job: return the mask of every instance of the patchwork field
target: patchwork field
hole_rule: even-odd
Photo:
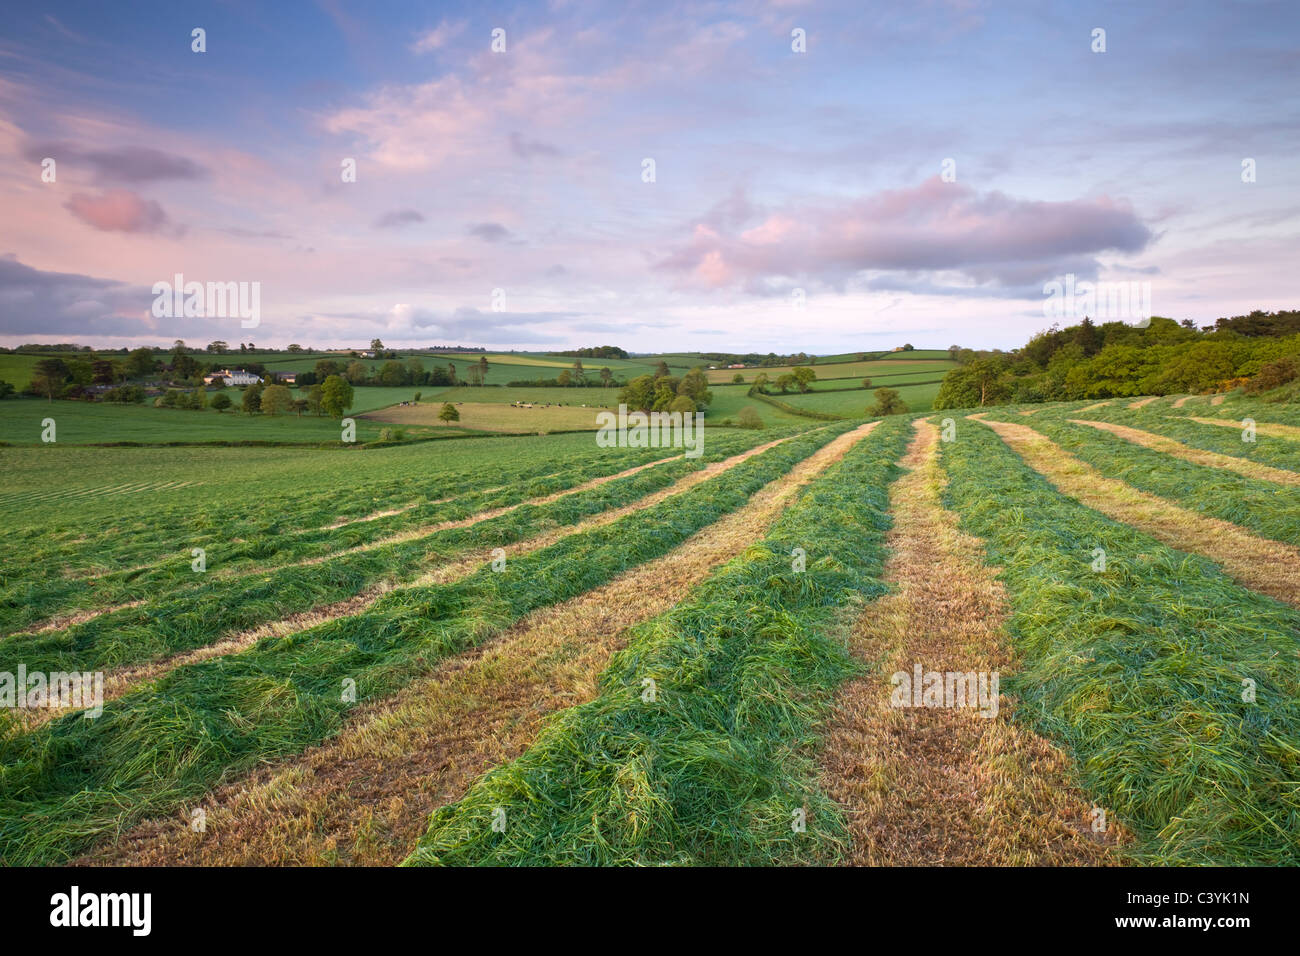
[[[700,459],[673,448],[597,448],[591,433],[462,438],[374,448],[77,447],[72,441],[1,448],[0,674],[95,673],[102,681],[102,712],[81,701],[0,709],[0,862],[14,864],[914,864],[1065,865],[1300,863],[1300,644],[1300,430],[1295,410],[1234,397],[1219,405],[1174,399],[1081,402],[817,422],[757,402],[767,430],[709,429]],[[464,428],[582,427],[595,408],[518,409],[456,397]],[[76,414],[101,408],[54,402],[61,437],[128,431],[163,410],[107,408],[116,424]],[[358,427],[442,430],[436,400],[360,418]],[[0,404],[12,435],[52,406],[25,399]],[[724,409],[743,403],[743,387],[717,387]],[[805,402],[869,396],[861,390],[799,396]],[[939,674],[937,699],[922,698],[921,675]],[[945,696],[956,673],[971,697]],[[914,673],[916,698],[898,694]]]
[[[825,391],[816,389],[806,394],[774,395],[780,400],[798,408],[838,415],[846,418],[863,416],[868,408],[875,402],[875,394],[878,388],[890,388],[896,390],[912,412],[926,411],[931,407],[940,387],[939,381],[931,378],[917,384],[899,383],[886,378],[874,379],[871,389],[843,391]]]
[[[537,405],[570,406],[612,407],[617,405],[618,388],[591,388],[513,387],[481,388],[468,386],[440,390],[427,390],[421,401],[486,403],[511,405],[516,402],[532,403]]]
[[[546,434],[552,431],[597,429],[596,415],[602,409],[569,405],[529,404],[521,406],[503,403],[484,403],[469,401],[453,402],[460,419],[450,425],[438,419],[445,396],[438,401],[406,406],[396,406],[368,413],[362,417],[372,421],[439,428],[453,428],[501,432]]]
[[[0,440],[12,444],[42,444],[46,418],[55,421],[55,441],[68,444],[140,443],[149,444],[253,441],[303,443],[339,442],[341,435],[340,422],[330,417],[292,414],[247,416],[232,409],[222,413],[209,409],[197,411],[153,407],[149,405],[120,405],[66,401],[51,402],[25,397],[0,402]],[[377,439],[383,424],[358,418],[356,436],[358,442]],[[239,390],[231,390],[233,400],[238,400]],[[356,389],[364,400],[366,391],[376,390]],[[409,398],[409,390],[403,390],[404,397]]]
[[[844,379],[861,381],[863,377],[892,376],[904,376],[926,374],[931,378],[940,379],[947,370],[957,366],[950,360],[885,358],[860,362],[855,361],[834,363],[820,362],[809,365],[817,375],[818,380]],[[743,375],[747,384],[752,384],[757,374],[764,373],[772,382],[781,375],[792,371],[793,365],[767,368],[753,367],[741,369],[726,369],[722,368],[706,370],[710,383],[730,384],[737,373]]]

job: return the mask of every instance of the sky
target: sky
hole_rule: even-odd
[[[916,0],[895,4],[772,2],[625,3],[135,2],[11,6],[0,29],[0,345],[62,341],[105,347],[214,341],[318,347],[469,345],[542,351],[612,343],[633,351],[848,352],[888,348],[1015,347],[1049,324],[1044,287],[1067,276],[1099,283],[1148,283],[1152,313],[1208,325],[1217,317],[1300,306],[1300,4],[1267,2],[1067,3]],[[261,309],[254,329],[235,315],[158,316],[154,286],[179,274],[197,283],[257,283]]]

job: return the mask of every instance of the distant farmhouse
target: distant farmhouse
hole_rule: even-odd
[[[231,370],[227,369],[215,372],[205,376],[204,380],[206,384],[213,384],[218,379],[223,379],[226,385],[239,386],[245,386],[255,384],[261,381],[260,377],[253,373],[241,369]]]

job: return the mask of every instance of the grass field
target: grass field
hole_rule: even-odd
[[[502,385],[514,380],[553,379],[566,369],[572,369],[575,358],[541,353],[471,353],[443,352],[429,353],[395,349],[402,364],[412,357],[418,359],[426,370],[454,365],[459,380],[467,380],[469,367],[485,356],[489,363],[487,384]],[[374,371],[379,370],[388,359],[354,357],[347,352],[228,352],[214,353],[190,350],[197,361],[229,368],[241,368],[253,363],[263,364],[271,372],[302,372],[314,369],[318,361],[326,359],[345,366],[355,361]],[[68,359],[98,357],[98,352],[0,353],[0,379],[22,390],[29,383],[36,363],[47,356]],[[597,376],[601,368],[608,367],[617,379],[626,379],[653,372],[658,362],[658,358],[626,360],[616,359],[582,359],[588,376]],[[116,352],[107,354],[108,358],[120,362],[126,357]],[[171,353],[163,352],[155,356],[163,361],[169,361]]]
[[[922,412],[930,409],[940,386],[938,382],[933,380],[913,385],[893,382],[888,379],[873,379],[873,388],[864,390],[820,392],[816,389],[806,394],[792,393],[788,395],[775,394],[774,397],[793,406],[850,417],[863,416],[875,400],[875,393],[878,387],[894,388],[912,412]]]
[[[744,407],[752,408],[766,425],[802,423],[808,424],[809,420],[789,413],[748,396],[749,385],[729,386],[713,385],[711,389],[713,396],[713,402],[709,409],[709,419],[715,421],[736,420]]]
[[[340,441],[341,423],[329,417],[290,414],[248,416],[230,409],[221,413],[208,409],[198,411],[155,408],[148,405],[117,405],[68,401],[49,402],[31,397],[0,401],[0,440],[15,444],[41,444],[44,419],[54,419],[56,442],[75,444],[128,442],[147,443],[226,441],[318,442]],[[383,425],[357,418],[357,442],[376,439]],[[366,389],[358,389],[357,393],[364,401]],[[232,400],[238,400],[238,390],[231,390]]]
[[[817,422],[747,397],[747,386],[714,385],[713,424],[754,406],[766,429],[707,428],[703,457],[683,458],[680,448],[599,448],[590,433],[494,436],[483,433],[591,427],[600,391],[456,388],[398,408],[413,390],[359,390],[358,437],[373,440],[383,426],[445,436],[437,410],[454,400],[472,436],[361,448],[330,447],[338,422],[28,400],[0,402],[5,486],[0,492],[0,672],[100,674],[102,712],[75,700],[0,711],[0,863],[749,865],[834,863],[1296,865],[1300,801],[1300,435],[1292,409],[1235,396],[1226,402],[1079,402],[928,413],[934,384],[898,383],[915,412],[865,423],[869,389],[777,396],[791,405],[845,416]],[[918,669],[939,674],[938,698],[899,702],[897,681]],[[158,447],[198,437],[302,442],[282,447]],[[40,442],[40,419],[57,420],[59,442]],[[549,408],[511,409],[509,401],[556,399]],[[196,809],[208,815],[203,834],[187,826]],[[96,442],[145,442],[155,447],[91,447]],[[951,698],[953,673],[972,695]]]
[[[481,357],[487,357],[489,364],[486,382],[490,385],[502,385],[515,380],[555,379],[561,371],[572,368],[574,359],[558,358],[517,354],[439,353],[418,353],[399,351],[399,361],[404,364],[410,358],[417,358],[426,370],[454,366],[459,381],[468,381],[470,366],[477,365]],[[320,358],[328,358],[345,365],[357,360],[371,370],[378,370],[390,359],[354,359],[346,355],[312,355],[287,358],[278,356],[252,359],[263,362],[270,371],[304,371],[313,369]],[[654,366],[617,360],[584,359],[584,368],[589,376],[598,376],[600,368],[608,366],[617,379],[652,371]],[[229,360],[236,368],[240,364],[237,356]]]
[[[956,367],[956,363],[947,360],[886,358],[867,362],[819,363],[810,366],[817,375],[818,380],[839,379],[860,381],[867,377],[925,374],[932,378],[941,378],[947,370]],[[718,369],[708,370],[707,375],[711,383],[730,384],[737,373],[743,375],[747,384],[752,384],[758,373],[766,374],[771,381],[792,370],[792,366],[770,368]]]
[[[439,418],[442,402],[424,403],[417,406],[391,407],[365,415],[368,420],[410,426],[544,434],[554,431],[597,428],[598,408],[590,407],[552,405],[548,406],[517,407],[510,404],[462,401],[454,403],[460,418],[454,424],[443,423]]]
[[[580,407],[584,404],[594,407],[609,407],[617,405],[618,388],[493,387],[487,388],[465,386],[438,391],[427,391],[420,401],[455,402],[468,402],[502,404],[509,405],[515,402],[523,402]]]

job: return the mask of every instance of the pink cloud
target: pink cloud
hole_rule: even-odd
[[[111,190],[96,196],[80,193],[74,195],[64,206],[75,216],[94,228],[105,231],[136,233],[154,233],[170,230],[171,223],[162,207],[156,201],[144,199],[129,190]]]
[[[696,221],[690,237],[657,264],[661,270],[686,274],[711,287],[732,282],[754,285],[781,278],[802,277],[834,285],[859,272],[870,270],[914,272],[959,271],[980,282],[992,278],[1002,283],[1024,281],[1025,274],[1049,274],[1063,261],[1108,251],[1139,252],[1151,242],[1154,236],[1127,204],[1106,197],[1053,202],[1016,199],[999,192],[980,193],[962,184],[944,183],[937,176],[914,187],[885,191],[846,202],[809,204],[794,210],[767,212],[732,199],[729,205],[746,211],[746,222],[730,222],[724,230]],[[720,224],[715,209],[701,218]]]

